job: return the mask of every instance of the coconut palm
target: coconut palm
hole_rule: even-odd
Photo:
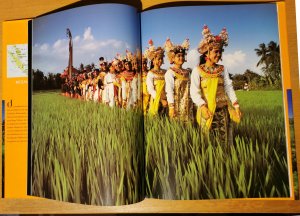
[[[266,64],[267,58],[267,54],[268,50],[265,44],[266,43],[261,43],[260,45],[259,43],[259,48],[256,48],[255,50],[258,57],[261,57],[258,63],[257,64],[257,68],[259,65]]]
[[[255,49],[256,53],[260,58],[259,63],[258,61],[257,66],[261,65],[262,67],[263,65],[262,70],[264,73],[269,83],[269,85],[274,86],[275,83],[277,87],[281,87],[281,80],[280,59],[280,55],[279,46],[276,42],[272,41],[270,41],[267,47],[264,43],[259,44],[259,48]]]

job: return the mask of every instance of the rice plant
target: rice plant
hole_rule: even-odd
[[[237,92],[243,116],[241,123],[234,126],[234,144],[230,146],[222,146],[216,136],[203,134],[200,130],[192,124],[185,124],[170,120],[164,117],[149,117],[145,119],[146,165],[146,183],[148,196],[165,199],[212,199],[235,198],[282,197],[289,197],[289,188],[288,171],[283,109],[282,95],[281,91],[262,91],[258,92]]]
[[[73,202],[100,205],[119,205],[137,202],[143,199],[145,187],[149,197],[168,199],[214,199],[237,198],[276,197],[286,197],[290,196],[289,187],[282,96],[281,91],[263,91],[259,92],[237,92],[243,116],[241,123],[234,126],[234,145],[225,147],[212,135],[202,134],[198,127],[191,123],[186,124],[163,117],[145,117],[144,126],[140,111],[128,111],[120,109],[111,109],[103,105],[66,98],[54,93],[45,92],[33,95],[32,158],[32,183],[33,195]]]
[[[100,205],[117,205],[128,204],[140,201],[144,197],[141,188],[143,177],[141,172],[143,165],[143,147],[142,114],[138,111],[129,112],[119,109],[111,109],[105,106],[91,102],[85,102],[64,97],[55,92],[33,94],[32,141],[32,194],[38,196],[73,202]]]

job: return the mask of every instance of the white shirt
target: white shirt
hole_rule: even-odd
[[[192,72],[191,77],[190,95],[192,99],[192,100],[197,106],[201,106],[206,103],[202,98],[201,96],[200,79],[200,74],[199,67],[195,67]],[[232,103],[236,102],[237,100],[237,98],[232,85],[232,81],[229,77],[229,73],[228,72],[226,68],[222,73],[224,78],[224,87],[226,95],[227,95]]]
[[[175,79],[175,75],[173,70],[172,69],[168,69],[165,75],[165,88],[167,100],[168,104],[170,104],[174,103],[174,91]]]
[[[154,82],[155,74],[153,72],[149,71],[147,74],[146,81],[147,90],[149,94],[150,94],[152,98],[155,98],[156,96],[156,91],[154,86]]]

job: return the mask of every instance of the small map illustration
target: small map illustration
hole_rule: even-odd
[[[19,77],[27,77],[28,75],[28,45],[26,44],[17,44],[13,45],[8,45],[7,48],[7,76],[8,78]]]

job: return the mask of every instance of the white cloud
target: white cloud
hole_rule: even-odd
[[[64,40],[58,39],[60,40],[58,40],[53,44],[53,48],[55,49],[59,49],[63,46]]]
[[[198,51],[195,49],[190,50],[187,54],[187,61],[184,65],[185,68],[189,68],[193,69],[195,67],[199,64],[199,59],[200,55]]]
[[[74,43],[76,43],[80,41],[80,36],[76,36],[73,40]]]
[[[45,43],[46,44],[42,44],[40,47],[41,50],[43,51],[47,51],[49,49],[49,45]]]
[[[246,59],[246,55],[243,51],[239,50],[233,53],[225,54],[222,57],[223,61],[222,61],[225,66],[231,69],[233,69],[239,67],[244,64]]]
[[[91,27],[87,27],[89,28],[86,28],[84,34],[83,35],[83,39],[86,40],[94,40],[94,36],[92,35],[92,31]]]
[[[92,33],[92,29],[89,27],[84,30],[83,35],[78,35],[73,38],[73,63],[74,67],[79,67],[80,63],[87,64],[94,63],[97,65],[99,56],[104,56],[107,60],[111,60],[117,53],[125,54],[125,50],[128,49],[133,52],[136,50],[130,50],[131,45],[126,42],[114,39],[100,40],[95,39]],[[52,44],[35,44],[33,48],[33,69],[39,69],[45,72],[49,72],[58,73],[62,72],[68,64],[69,48],[69,40],[64,38],[58,39]]]

